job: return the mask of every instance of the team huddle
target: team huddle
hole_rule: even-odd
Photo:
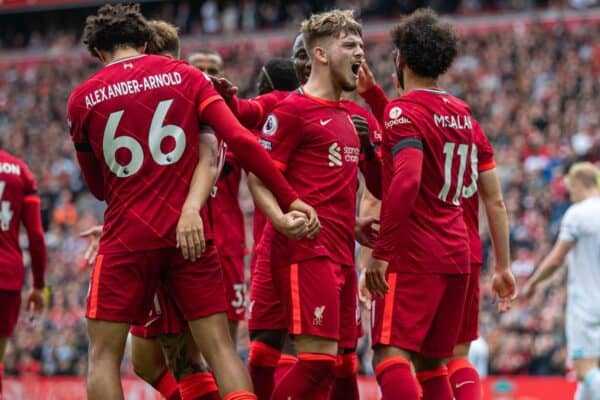
[[[68,125],[82,173],[92,195],[108,204],[103,225],[85,233],[97,239],[86,256],[93,265],[86,314],[90,339],[87,390],[89,399],[123,399],[119,368],[130,332],[135,372],[168,399],[359,400],[356,347],[358,339],[370,329],[374,354],[373,364],[383,399],[481,400],[480,377],[467,358],[470,342],[478,337],[479,280],[483,259],[478,223],[480,199],[485,211],[493,244],[494,273],[491,284],[500,312],[508,310],[517,293],[510,267],[508,219],[495,166],[493,149],[467,104],[439,87],[438,78],[449,69],[458,52],[458,36],[430,10],[420,10],[403,19],[391,32],[397,97],[389,100],[368,68],[363,47],[362,28],[349,11],[337,10],[316,14],[304,21],[291,49],[292,57],[271,59],[260,71],[257,98],[240,99],[235,86],[223,76],[223,61],[215,51],[200,50],[181,61],[177,29],[166,22],[145,20],[137,5],[106,5],[86,20],[83,42],[105,66],[74,90],[67,105]],[[248,185],[256,206],[249,295],[245,290],[243,216],[237,200],[242,170],[248,172]],[[0,167],[6,162],[21,166],[25,206],[36,212],[35,184],[25,165],[0,151]],[[235,353],[237,325],[247,314],[251,342],[247,369]],[[43,240],[34,260],[35,286],[29,301],[39,309],[45,258]],[[6,212],[3,202],[0,211],[2,230],[17,229]],[[361,301],[371,312],[372,327],[361,326]],[[355,242],[361,244],[363,261],[355,266]],[[23,285],[21,280],[11,287],[0,286],[0,296]],[[23,219],[32,233],[39,222],[33,217]],[[368,104],[370,111],[350,99],[358,95]],[[0,202],[5,184],[3,177],[0,181]],[[0,336],[11,336],[10,326]]]

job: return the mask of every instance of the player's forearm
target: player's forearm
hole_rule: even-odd
[[[214,156],[214,151],[209,144],[206,143],[203,138],[200,143],[200,158],[193,175],[187,197],[182,208],[198,211],[206,204],[209,195],[217,177],[217,170],[216,159]]]
[[[262,147],[251,133],[240,125],[224,102],[217,101],[210,104],[206,109],[204,113],[206,121],[215,131],[219,135],[227,142],[229,148],[237,157],[242,167],[247,170],[255,174],[273,193],[276,197],[280,205],[286,210],[298,197],[297,193],[292,189],[271,159],[269,153]]]
[[[77,151],[77,159],[81,169],[84,180],[90,191],[97,199],[103,201],[105,198],[104,194],[103,175],[99,165],[99,162],[91,151],[81,152]]]
[[[276,221],[282,217],[283,213],[275,197],[254,174],[248,174],[248,186],[256,205],[265,215],[270,221]]]
[[[537,285],[552,276],[554,273],[562,264],[561,260],[557,260],[552,251],[542,262],[535,271],[531,278],[529,279],[529,283],[533,286]]]
[[[486,214],[493,246],[495,265],[496,272],[504,271],[510,268],[509,228],[508,217],[501,190],[498,178],[494,169],[488,171],[482,172],[479,182],[481,187],[480,191]]]
[[[375,84],[371,88],[364,92],[360,94],[370,107],[373,114],[382,125],[384,122],[384,117],[385,109],[389,101],[383,89],[379,85]]]
[[[29,245],[29,251],[31,259],[31,267],[33,278],[33,286],[37,289],[42,289],[45,285],[44,276],[46,268],[46,262],[47,252],[41,218],[40,205],[40,200],[38,196],[28,196],[25,201],[23,211],[23,216],[22,220],[27,233]]]
[[[381,201],[377,199],[365,188],[360,202],[359,209],[359,216],[360,218],[373,216],[374,217],[379,218],[381,209]],[[372,249],[361,245],[360,254],[358,260],[358,268],[362,271],[367,265],[367,263],[371,256],[373,251]]]
[[[381,227],[379,237],[375,248],[373,252],[373,257],[381,260],[390,261],[397,252],[398,245],[408,223],[409,217],[418,193],[421,179],[423,154],[421,150],[410,147],[403,150],[401,154],[396,156],[394,161],[395,171],[389,188],[383,200],[381,214]]]

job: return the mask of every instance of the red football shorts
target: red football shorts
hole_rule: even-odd
[[[17,323],[19,315],[21,303],[21,291],[16,291],[0,290],[0,338],[7,338],[12,336],[14,332],[14,329]]]
[[[138,252],[98,254],[93,270],[87,302],[86,318],[135,324],[146,324],[157,288],[161,282],[165,290],[172,298],[186,320],[193,320],[227,311],[227,305],[223,277],[216,248],[211,243],[198,261],[191,262],[184,259],[179,249],[161,249]]]
[[[457,341],[458,344],[467,343],[476,340],[479,336],[479,313],[480,279],[482,264],[472,264],[469,279],[467,293],[462,322]]]
[[[468,288],[469,274],[434,274],[388,273],[387,278],[390,290],[385,296],[375,298],[372,305],[372,319],[373,323],[372,336],[373,345],[387,345],[410,351],[428,357],[443,358],[452,356],[458,337]]]
[[[239,321],[245,319],[246,301],[246,288],[244,270],[244,257],[242,256],[238,257],[220,256],[220,262],[222,267],[226,290],[227,299],[229,306],[227,312],[228,321]]]
[[[287,266],[273,267],[273,277],[288,319],[288,332],[293,335],[309,335],[336,340],[340,348],[355,348],[358,334],[357,305],[357,278],[355,269],[350,266],[344,266],[336,263],[326,257],[319,257]]]
[[[190,331],[189,327],[185,319],[177,307],[174,301],[165,291],[160,284],[155,294],[150,312],[144,325],[132,325],[130,331],[132,335],[146,339],[153,339],[159,336],[169,334],[178,334]]]
[[[266,259],[259,256],[255,257],[253,270],[251,276],[250,292],[248,310],[248,329],[252,331],[261,330],[283,330],[287,329],[289,325],[287,315],[275,287],[270,262]]]

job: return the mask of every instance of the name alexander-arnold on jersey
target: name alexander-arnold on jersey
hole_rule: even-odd
[[[141,81],[137,80],[131,80],[113,83],[97,89],[89,93],[85,97],[86,108],[92,107],[104,101],[114,98],[170,86],[175,86],[182,83],[182,78],[179,72],[171,72],[167,73],[157,74],[143,77]]]

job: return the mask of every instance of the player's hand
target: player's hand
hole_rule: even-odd
[[[369,216],[365,217],[360,217],[356,220],[354,232],[355,238],[361,245],[369,248],[373,248],[377,239],[379,232],[375,226],[379,224],[378,218],[373,216]]]
[[[291,211],[287,213],[282,215],[274,224],[277,231],[293,239],[298,240],[302,238],[307,235],[308,231],[308,220],[307,216],[303,213],[298,211]]]
[[[494,272],[492,279],[492,301],[498,301],[498,310],[500,313],[510,310],[512,301],[517,297],[516,281],[511,271],[508,268],[501,272]]]
[[[216,91],[227,101],[229,101],[238,93],[239,89],[238,87],[233,85],[230,81],[223,77],[217,77],[210,75],[210,78]]]
[[[365,61],[363,61],[359,70],[358,77],[358,81],[356,91],[360,94],[365,92],[372,88],[376,83],[374,76],[372,72]]]
[[[388,266],[388,262],[379,259],[371,258],[368,263],[366,270],[366,289],[370,292],[372,296],[382,296],[389,292],[389,286],[386,280],[386,273]]]
[[[367,288],[366,283],[366,269],[363,269],[360,274],[359,281],[359,299],[365,306],[370,312],[372,303],[372,297],[370,292]]]
[[[44,301],[41,289],[31,288],[27,296],[26,303],[26,309],[29,316],[29,320],[31,321],[38,315],[43,311],[44,305]]]
[[[87,248],[84,253],[84,259],[90,267],[94,262],[96,258],[98,251],[100,238],[102,233],[103,227],[102,225],[98,225],[90,228],[80,233],[80,237],[85,238],[89,238],[90,242]]]
[[[203,222],[199,211],[195,208],[190,208],[184,207],[178,222],[176,230],[176,236],[177,248],[181,249],[184,259],[189,260],[193,262],[200,258],[201,254],[205,251],[206,246],[203,228]]]
[[[318,234],[320,232],[321,226],[316,210],[312,207],[301,200],[297,199],[290,205],[289,209],[302,212],[308,219],[308,230],[307,237],[310,239],[314,239]]]

